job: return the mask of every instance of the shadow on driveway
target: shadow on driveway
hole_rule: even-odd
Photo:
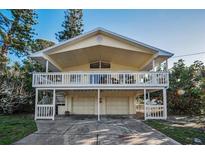
[[[151,128],[145,124],[141,121],[134,118],[122,116],[123,117],[102,117],[100,122],[97,121],[95,117],[70,116],[72,117],[56,117],[56,120],[53,121],[49,120],[39,120],[35,123],[37,123],[38,131],[22,139],[14,144],[19,144],[23,145],[27,144],[32,145],[69,145],[88,144],[117,145],[156,145],[161,144],[166,145],[170,145],[179,144],[173,140],[161,133]]]

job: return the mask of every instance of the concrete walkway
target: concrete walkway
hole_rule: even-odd
[[[54,121],[48,120],[42,120],[37,122],[38,131],[26,137],[15,143],[16,144],[43,145],[53,145],[58,144],[56,145],[79,144],[97,144],[110,145],[129,144],[133,145],[144,144],[142,145],[151,144],[157,145],[160,144],[170,144],[168,145],[178,144],[177,142],[169,138],[163,134],[151,128],[139,120],[133,118],[123,117],[113,118],[115,117],[109,118],[102,118],[100,122],[97,122],[95,118],[69,117],[62,118],[58,118]]]

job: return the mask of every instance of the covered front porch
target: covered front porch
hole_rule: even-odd
[[[80,115],[92,115],[96,116],[96,120],[101,120],[101,116],[108,115],[135,115],[139,113],[143,114],[142,118],[146,120],[147,119],[167,119],[167,107],[166,88],[162,88],[138,89],[116,89],[118,90],[110,89],[82,89],[52,88],[36,88],[36,93],[35,116],[35,120],[42,119],[50,119],[54,120],[56,115]],[[153,95],[152,97],[152,93],[156,93],[156,90],[159,96]]]

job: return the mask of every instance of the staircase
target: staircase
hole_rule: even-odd
[[[65,104],[65,96],[64,92],[57,92],[56,95],[56,108],[55,112],[56,110],[56,115],[60,114],[58,112],[58,106],[66,105]]]

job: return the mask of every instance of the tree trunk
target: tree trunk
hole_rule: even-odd
[[[4,67],[5,68],[7,60],[8,49],[8,45],[5,43],[4,43],[1,50],[0,57],[1,62],[0,63],[0,73],[3,72]]]

